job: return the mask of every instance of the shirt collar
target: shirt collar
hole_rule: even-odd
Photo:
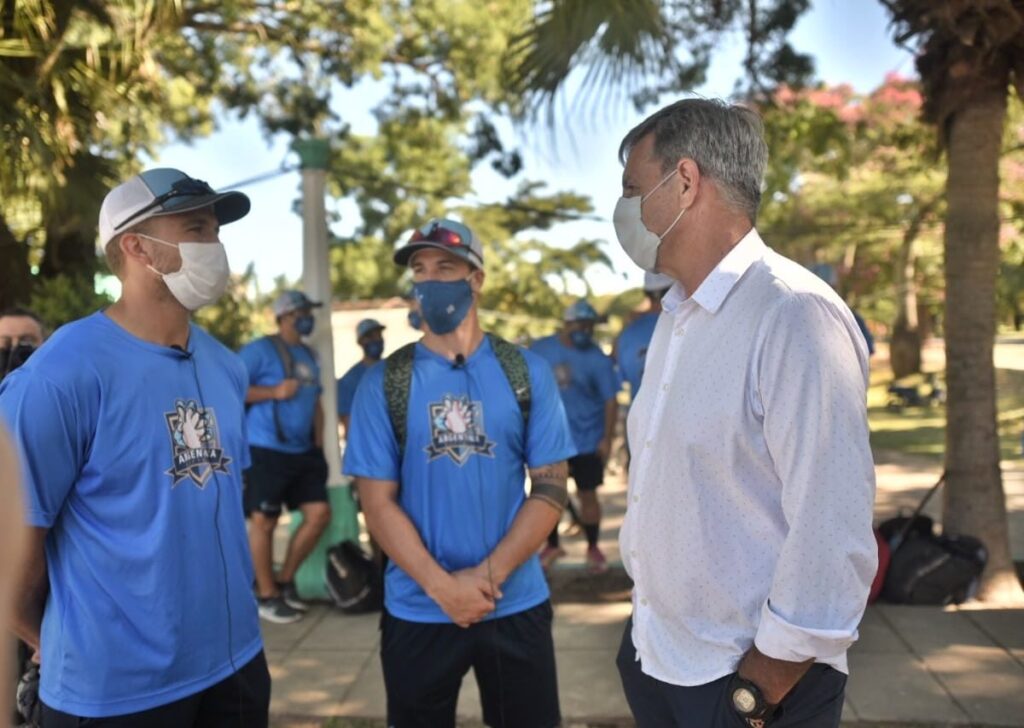
[[[748,232],[710,273],[690,298],[709,313],[716,314],[736,284],[755,262],[762,259],[767,248],[754,227]],[[683,303],[689,299],[681,283],[676,282],[664,297],[662,302],[663,308],[671,314]]]

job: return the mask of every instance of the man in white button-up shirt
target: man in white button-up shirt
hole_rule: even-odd
[[[865,406],[868,367],[865,343],[849,310],[831,288],[806,269],[767,248],[754,227],[767,155],[759,118],[753,112],[718,101],[684,100],[656,112],[627,135],[619,152],[625,162],[623,193],[615,212],[616,233],[626,252],[642,267],[669,275],[678,282],[668,291],[647,355],[644,383],[629,415],[630,472],[628,509],[619,541],[624,562],[634,582],[633,617],[624,635],[618,663],[626,694],[639,726],[825,728],[839,724],[847,671],[846,651],[855,640],[878,559],[871,527],[874,481]]]

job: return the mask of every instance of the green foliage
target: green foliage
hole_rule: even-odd
[[[353,239],[388,244],[415,219],[442,211],[442,200],[468,192],[470,164],[487,160],[506,173],[517,172],[515,152],[505,152],[484,110],[503,106],[508,98],[500,77],[508,37],[530,17],[529,0],[496,2],[372,0],[268,3],[257,0],[149,3],[122,0],[76,3],[54,0],[20,3],[0,1],[0,150],[6,162],[0,173],[0,270],[11,283],[0,294],[0,304],[25,296],[34,283],[30,263],[45,277],[66,273],[88,278],[95,269],[95,220],[105,190],[135,171],[140,152],[151,152],[168,136],[189,137],[210,131],[212,106],[258,116],[267,133],[320,134],[333,138],[337,153],[332,179],[333,193],[354,198],[363,220]],[[375,112],[381,125],[377,135],[351,136],[342,112],[331,104],[336,91],[367,79],[388,80],[391,92]]]
[[[604,108],[626,96],[640,109],[656,101],[662,94],[688,92],[702,83],[716,46],[726,32],[741,31],[747,42],[743,86],[752,96],[763,97],[767,90],[783,82],[800,86],[812,76],[813,66],[810,57],[796,52],[786,41],[787,34],[810,5],[809,0],[678,0],[671,2],[624,0],[556,0],[537,4],[537,12],[513,40],[506,58],[508,86],[522,102],[514,110],[528,117],[546,109],[548,122],[553,122],[554,102],[575,69],[584,69],[581,100]]]
[[[936,149],[932,132],[918,120],[922,99],[915,83],[891,75],[881,87],[864,96],[856,94],[848,87],[819,87],[798,92],[782,86],[763,112],[771,156],[766,195],[758,225],[770,243],[805,264],[827,262],[837,266],[846,299],[868,319],[890,325],[899,315],[899,294],[904,283],[900,252],[904,244],[912,248],[913,286],[927,306],[937,312],[941,301],[941,246],[944,176],[934,162]]]
[[[251,340],[272,331],[274,322],[266,310],[275,294],[264,295],[258,290],[254,268],[251,263],[242,274],[233,275],[227,291],[219,301],[196,312],[193,320],[231,350],[236,351]]]
[[[112,300],[104,294],[97,293],[91,280],[87,280],[77,276],[59,275],[52,278],[41,280],[34,290],[29,306],[43,321],[47,329],[51,331],[65,324],[88,315],[111,304]]]

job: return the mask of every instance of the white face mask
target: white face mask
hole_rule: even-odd
[[[649,192],[645,196],[620,197],[616,205],[613,216],[613,222],[619,243],[630,258],[642,269],[654,273],[657,259],[657,252],[662,240],[675,226],[682,217],[686,210],[682,209],[667,229],[660,235],[656,235],[646,228],[642,219],[642,203],[667,182],[678,171],[674,169],[667,175]]]
[[[226,289],[230,272],[226,251],[222,243],[208,243],[186,242],[175,244],[145,234],[137,233],[140,237],[162,244],[177,248],[181,258],[181,266],[179,270],[164,274],[151,266],[146,267],[161,277],[174,297],[188,310],[193,311],[217,301],[223,294]]]

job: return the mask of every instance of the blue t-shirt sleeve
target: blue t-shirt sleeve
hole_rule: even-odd
[[[575,455],[576,451],[562,401],[552,371],[545,361],[534,355],[526,354],[531,380],[531,403],[526,442],[526,462],[528,468],[535,468],[565,460]]]
[[[343,473],[350,476],[399,482],[401,463],[397,442],[388,413],[383,387],[384,362],[376,365],[365,374],[356,391],[352,407],[348,440],[343,463]]]
[[[356,388],[354,383],[355,379],[353,375],[354,370],[351,370],[338,380],[337,395],[337,411],[339,417],[349,415],[352,411]]]
[[[25,374],[10,377],[0,396],[0,408],[19,452],[26,505],[26,521],[30,526],[51,528],[79,476],[88,449],[90,428],[84,420],[87,407],[69,397],[47,378],[36,371],[30,377]]]
[[[601,397],[602,401],[606,401],[616,395],[620,387],[619,377],[617,376],[612,359],[601,352],[599,362],[596,373],[597,379],[598,391]]]
[[[261,375],[263,375],[267,359],[266,355],[268,347],[265,339],[259,339],[243,347],[238,353],[244,364],[247,372],[248,380],[248,386],[252,386],[256,385]]]

